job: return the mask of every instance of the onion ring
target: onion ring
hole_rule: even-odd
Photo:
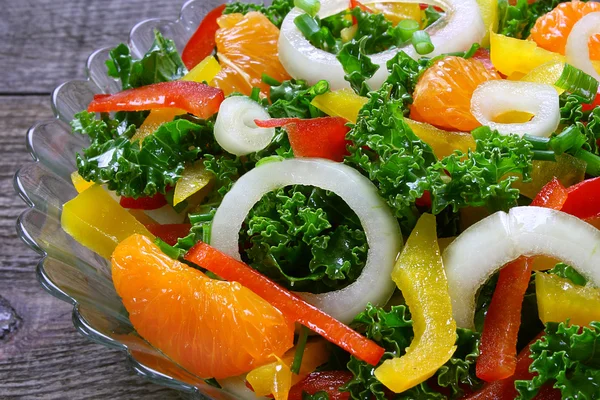
[[[567,39],[565,51],[567,62],[591,76],[600,82],[600,76],[594,67],[590,58],[588,43],[591,36],[600,33],[600,12],[594,12],[586,15],[579,20],[573,27]]]

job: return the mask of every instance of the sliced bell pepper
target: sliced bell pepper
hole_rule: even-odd
[[[488,382],[504,379],[513,375],[516,368],[517,340],[521,319],[521,311],[523,299],[528,286],[531,273],[531,266],[528,258],[521,257],[503,267],[500,272],[498,282],[485,318],[481,340],[479,357],[476,364],[476,374],[478,378]]]
[[[99,185],[95,185],[78,194],[75,198],[64,204],[61,216],[61,222],[63,229],[77,241],[86,247],[106,258],[110,258],[117,245],[123,240],[136,233],[155,238],[146,228],[112,198],[108,192]]]
[[[585,112],[590,111],[599,106],[600,106],[600,91],[596,96],[593,102],[589,104],[584,103],[583,105],[582,103],[582,111]]]
[[[144,226],[154,235],[162,240],[169,245],[173,246],[177,243],[178,239],[184,237],[188,235],[191,228],[191,224],[148,224]]]
[[[485,47],[489,47],[490,39],[490,33],[497,32],[499,23],[498,12],[498,0],[476,0],[479,7],[486,30],[486,34],[480,41],[481,45]]]
[[[356,357],[372,365],[377,365],[385,350],[374,342],[362,336],[358,333],[274,282],[242,262],[235,259],[200,241],[186,254],[185,259],[194,263],[216,274],[222,278],[231,281],[236,281],[248,288],[277,308],[288,318],[301,324],[312,330]]]
[[[95,95],[93,100],[88,107],[89,112],[137,111],[166,108],[179,108],[200,118],[208,118],[217,112],[221,103],[224,99],[224,94],[222,90],[197,82],[177,81],[163,82],[127,90],[114,94],[101,94]]]
[[[308,393],[309,395],[313,395],[318,392],[323,391],[327,393],[330,400],[348,400],[350,397],[350,392],[340,392],[340,387],[346,384],[354,377],[352,373],[348,371],[316,371],[307,376],[307,377],[293,386],[289,393],[288,400],[303,400],[303,393]]]
[[[284,118],[267,120],[263,121],[259,120],[254,120],[257,126],[266,128],[273,127],[282,127],[287,131],[289,140],[295,157],[315,157],[328,159],[339,162],[343,161],[344,157],[349,154],[346,147],[348,143],[345,138],[350,129],[346,126],[347,122],[345,119],[338,117],[324,117],[311,119]]]
[[[71,175],[71,180],[77,192],[80,193],[87,189],[93,185],[94,185],[94,182],[90,182],[85,180],[78,172],[79,171],[74,171]]]
[[[391,22],[395,27],[400,21],[410,19],[420,22],[422,18],[420,5],[416,3],[395,3],[384,2],[380,3],[375,3],[368,5],[374,13],[382,13],[386,19]]]
[[[555,177],[546,185],[542,189],[534,199],[531,204],[531,206],[536,206],[549,208],[557,210],[561,210],[564,204],[567,199],[568,195],[567,189],[561,184],[559,180]]]
[[[562,322],[568,320],[572,324],[584,326],[591,322],[600,320],[600,290],[591,287],[576,285],[569,280],[565,279],[553,274],[537,273],[535,277],[537,302],[540,319],[545,323],[550,322]]]
[[[350,0],[350,9],[354,9],[354,8],[358,7],[363,11],[370,12],[368,13],[373,13],[373,10],[361,3],[360,1],[356,0]]]
[[[125,208],[130,209],[153,210],[160,208],[166,205],[167,201],[165,197],[162,193],[157,193],[153,196],[149,197],[141,197],[136,199],[134,198],[121,196],[120,201],[120,205]]]
[[[541,332],[537,337],[532,340],[527,346],[522,349],[517,358],[516,366],[514,375],[506,379],[494,381],[490,383],[485,384],[481,390],[466,397],[462,400],[513,400],[519,396],[513,383],[517,380],[531,380],[534,374],[529,372],[529,368],[533,361],[530,357],[530,345],[534,343],[542,337],[545,332]],[[537,400],[561,400],[561,392],[550,385],[544,385],[538,394],[535,398]]]
[[[198,192],[209,185],[214,177],[212,173],[206,170],[202,161],[201,160],[194,163],[195,164],[186,165],[180,179],[177,181],[174,192],[173,205],[175,206]]]
[[[211,55],[216,45],[215,37],[216,33],[219,28],[217,21],[225,9],[226,4],[222,4],[207,13],[195,32],[186,44],[182,53],[182,59],[185,65],[190,70],[207,57]]]
[[[316,96],[311,102],[311,104],[328,115],[334,117],[340,117],[345,119],[352,123],[356,123],[360,109],[368,102],[368,98],[357,95],[352,89],[347,88],[329,92]]]
[[[592,218],[600,215],[600,177],[596,177],[579,183],[568,188],[568,196],[563,206],[562,211],[578,217],[582,219]]]
[[[438,159],[441,159],[449,155],[453,154],[456,149],[465,154],[470,150],[475,150],[475,141],[470,133],[446,131],[429,124],[405,118],[404,121],[410,127],[417,137],[429,145]]]
[[[389,389],[396,393],[400,393],[428,379],[444,364],[449,360],[456,349],[456,323],[452,316],[452,308],[447,281],[437,240],[436,219],[432,214],[423,214],[417,223],[396,263],[392,272],[392,277],[400,290],[411,313],[413,321],[414,338],[403,356],[387,360],[375,370],[375,377]]]

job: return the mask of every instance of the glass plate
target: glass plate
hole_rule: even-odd
[[[52,105],[56,119],[35,124],[27,133],[27,147],[35,161],[20,168],[14,177],[14,188],[29,207],[17,219],[17,232],[27,245],[40,254],[41,259],[37,267],[37,279],[49,293],[60,299],[73,304],[73,324],[83,335],[100,344],[126,351],[128,361],[137,373],[155,383],[182,391],[189,398],[233,399],[237,396],[211,386],[178,365],[137,335],[112,284],[109,262],[81,245],[63,231],[60,224],[62,205],[77,195],[70,179],[71,173],[76,170],[75,154],[89,143],[86,137],[72,134],[68,123],[77,112],[86,109],[94,94],[118,92],[120,83],[107,75],[105,63],[110,48],[103,48],[91,53],[86,66],[87,80],[73,80],[58,86],[52,93]],[[174,40],[180,52],[207,12],[226,0],[191,0],[184,4],[179,19],[175,21],[152,19],[138,23],[131,31],[128,43],[134,56],[141,57],[153,43],[153,30],[158,29],[164,36]]]

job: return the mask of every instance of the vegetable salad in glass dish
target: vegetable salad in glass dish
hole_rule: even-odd
[[[272,397],[277,400],[504,399],[600,399],[600,102],[600,3],[578,1],[422,0],[273,0],[272,4],[228,3],[209,11],[183,50],[156,30],[153,46],[138,60],[124,43],[111,50],[107,73],[121,82],[122,92],[98,95],[71,123],[73,134],[89,136],[89,146],[79,151],[72,181],[79,194],[62,207],[62,228],[84,246],[111,261],[113,282],[137,334],[192,374],[243,399]]]

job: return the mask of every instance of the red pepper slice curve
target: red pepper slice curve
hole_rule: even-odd
[[[350,0],[350,9],[354,9],[354,8],[358,7],[363,11],[371,13],[373,13],[373,11],[368,7],[361,3],[360,1],[356,0]]]
[[[167,201],[165,197],[162,193],[158,193],[153,196],[149,197],[141,197],[136,199],[134,198],[121,196],[120,201],[120,205],[125,208],[129,209],[148,210],[152,210],[160,208],[166,205]]]
[[[600,106],[600,91],[596,96],[592,103],[587,104],[585,103],[582,104],[582,111],[585,112],[593,110],[596,107]]]
[[[207,119],[218,111],[221,103],[224,99],[223,90],[200,83],[191,81],[173,81],[154,84],[127,90],[114,94],[105,94],[95,95],[93,100],[88,107],[89,112],[137,111],[166,108],[179,108],[200,118]]]
[[[236,281],[251,290],[277,308],[287,317],[307,327],[358,358],[372,365],[376,365],[384,354],[384,349],[337,320],[302,299],[245,264],[223,253],[203,242],[199,242],[186,254],[185,259],[194,263],[216,274],[222,278],[231,281]]]
[[[544,207],[557,210],[561,210],[568,196],[568,191],[555,176],[552,180],[543,187],[532,202],[530,206],[535,206]]]
[[[304,391],[305,392],[313,396],[316,392],[325,391],[329,396],[329,400],[348,400],[350,396],[350,392],[342,392],[338,389],[347,383],[353,378],[353,374],[348,371],[317,371],[311,373],[302,380],[294,385],[291,389],[288,396],[288,400],[302,400]]]
[[[508,378],[514,374],[516,368],[517,340],[521,319],[521,311],[523,299],[528,286],[531,274],[531,264],[528,258],[521,257],[503,267],[500,272],[498,282],[485,318],[480,347],[480,354],[476,364],[476,376],[487,382]]]
[[[287,131],[289,140],[295,157],[311,157],[324,158],[339,162],[343,161],[344,156],[348,155],[346,136],[350,129],[346,125],[348,121],[339,117],[324,117],[311,119],[285,118],[274,119],[262,121],[260,120],[254,120],[258,127],[284,127]]]
[[[191,224],[146,224],[145,227],[155,236],[159,238],[169,245],[173,246],[177,243],[178,239],[184,237],[188,235],[191,228]]]
[[[226,4],[222,4],[207,13],[205,17],[201,22],[197,29],[187,43],[182,53],[182,59],[186,67],[190,70],[206,58],[211,55],[216,45],[215,35],[219,27],[217,21],[225,9]]]
[[[567,190],[568,196],[562,208],[562,211],[578,217],[582,219],[592,218],[600,215],[600,177],[588,179],[570,187]]]
[[[484,64],[485,68],[491,71],[497,72],[497,71],[492,62],[491,63],[490,52],[487,48],[479,47],[473,55],[472,58],[481,62]]]

